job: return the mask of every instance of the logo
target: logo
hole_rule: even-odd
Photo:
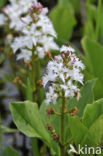
[[[72,153],[79,154],[89,154],[87,155],[92,154],[98,154],[96,155],[101,154],[102,150],[101,152],[102,148],[100,147],[95,147],[97,148],[91,147],[89,147],[86,145],[83,147],[82,148],[80,144],[79,143],[76,151],[75,147],[71,144],[70,145],[70,149],[68,150],[68,154]]]

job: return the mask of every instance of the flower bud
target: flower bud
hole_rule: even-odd
[[[49,60],[51,57],[51,52],[49,51],[44,54],[48,57]]]
[[[47,123],[46,127],[48,130],[49,131],[52,133],[55,133],[55,130],[52,125],[48,124]]]
[[[25,64],[30,70],[31,68],[31,62],[30,61],[26,61]]]
[[[43,85],[42,80],[38,80],[37,83],[41,88]]]
[[[78,102],[81,96],[80,91],[78,90],[75,91],[75,96],[77,100]]]
[[[57,133],[53,133],[55,134],[52,134],[52,138],[54,141],[58,141],[59,139],[59,135]]]
[[[77,107],[73,107],[75,108],[71,108],[70,112],[69,112],[71,116],[75,116],[79,111]]]
[[[15,85],[19,83],[20,79],[18,76],[14,78],[13,82]]]
[[[49,118],[51,117],[49,116],[55,113],[53,112],[55,112],[53,107],[49,107],[46,111]]]

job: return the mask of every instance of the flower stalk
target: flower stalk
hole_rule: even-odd
[[[37,73],[36,71],[37,78],[37,82],[39,80],[41,80],[41,71],[40,60],[38,58],[38,61],[36,63],[36,69]],[[37,88],[38,98],[39,96],[38,101],[39,106],[40,105],[42,101],[42,97],[41,93],[42,95],[41,91],[41,87],[37,84]]]
[[[35,67],[34,56],[34,52],[32,52],[32,63],[31,63],[32,65],[31,78],[32,83],[31,81],[32,86],[33,100],[34,101],[35,101],[35,97],[34,93],[36,88],[35,83]]]
[[[60,156],[64,156],[65,154],[65,150],[64,143],[65,145],[64,141],[65,127],[65,97],[63,97],[63,99],[61,111],[61,148],[60,146],[61,150],[60,148],[61,153]]]

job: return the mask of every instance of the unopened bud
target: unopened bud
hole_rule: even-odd
[[[70,53],[69,49],[67,52],[68,56]]]
[[[50,115],[54,114],[55,111],[54,111],[53,107],[49,107],[46,111],[49,118],[50,118]]]
[[[59,137],[60,136],[56,133],[54,133],[53,135],[52,133],[52,138],[54,141],[58,141]]]
[[[30,70],[31,68],[31,62],[30,61],[26,61],[25,64]]]
[[[20,79],[18,76],[14,78],[13,82],[15,85],[19,83]]]
[[[58,56],[54,56],[54,58],[57,62],[58,60]]]
[[[43,84],[42,80],[38,80],[37,83],[41,88],[43,85]]]
[[[35,21],[36,17],[36,14],[34,12],[33,14],[33,18]]]
[[[55,133],[55,130],[52,125],[48,124],[47,123],[46,127],[48,130],[49,131],[52,133]]]
[[[79,89],[75,91],[75,96],[77,100],[78,102],[81,96],[80,91],[80,90]]]
[[[64,60],[65,56],[65,55],[63,51],[61,55]]]
[[[49,51],[44,54],[50,59],[51,57],[51,52]]]
[[[69,113],[70,113],[71,116],[75,116],[79,111],[77,107],[75,107],[71,109]]]

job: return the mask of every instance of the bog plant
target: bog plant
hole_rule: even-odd
[[[98,36],[98,26],[97,24],[94,41],[87,37],[82,40],[82,45],[85,52],[85,57],[75,51],[73,47],[69,44],[61,44],[68,40],[68,36],[70,37],[72,29],[76,22],[73,14],[72,6],[75,2],[64,1],[60,0],[58,6],[51,11],[50,16],[53,22],[53,25],[47,14],[49,9],[43,7],[43,5],[35,0],[18,1],[14,0],[10,0],[10,4],[6,7],[2,9],[2,13],[0,15],[0,25],[3,25],[8,35],[5,43],[4,56],[7,57],[12,71],[12,76],[5,74],[4,76],[7,80],[16,85],[19,91],[23,96],[26,101],[16,102],[10,102],[10,109],[14,122],[16,125],[18,130],[31,138],[33,153],[36,156],[42,155],[42,150],[45,155],[47,154],[47,146],[49,149],[49,154],[56,156],[60,156],[73,155],[74,153],[78,154],[78,146],[82,147],[82,151],[79,155],[85,155],[87,151],[86,147],[94,149],[93,153],[89,153],[90,155],[97,154],[102,155],[103,154],[102,150],[96,151],[97,148],[101,149],[102,145],[103,131],[103,99],[101,99],[94,101],[98,96],[103,96],[98,93],[98,88],[101,88],[102,80],[102,55],[102,46],[96,43]],[[4,156],[11,155],[19,155],[16,151],[11,148],[6,148],[4,152]],[[7,132],[15,132],[16,130],[9,129],[1,125],[0,134]],[[98,57],[97,50],[98,48],[101,55],[99,65],[95,64]],[[38,147],[38,138],[43,142],[42,148]],[[99,77],[99,86],[96,86],[96,81],[95,77]],[[89,25],[86,30],[85,23],[84,26],[85,34],[89,32]],[[100,0],[98,4],[98,16],[100,12]],[[62,22],[64,22],[65,28],[62,28]],[[87,80],[94,78],[86,82],[84,80],[85,76]],[[94,99],[93,89],[94,89],[96,95]],[[61,20],[58,18],[62,12]],[[67,19],[64,16],[70,14]],[[89,0],[87,3],[87,7],[89,7]],[[57,35],[54,29],[55,26],[57,33]],[[65,2],[69,5],[65,6]],[[71,20],[70,24],[67,20]],[[58,56],[54,54],[58,52]],[[90,18],[86,20],[89,22]],[[47,65],[46,69],[44,65]],[[93,88],[95,84],[95,89]],[[77,7],[76,10],[78,12]]]

